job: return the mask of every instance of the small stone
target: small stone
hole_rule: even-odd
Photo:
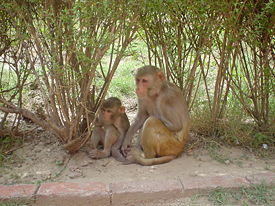
[[[82,175],[82,173],[74,172],[70,172],[72,173],[68,174],[68,177],[72,179],[79,177],[83,176]]]
[[[24,178],[28,176],[29,175],[26,171],[22,176],[22,178]]]
[[[69,170],[73,172],[79,170],[79,168],[74,166],[70,167]]]
[[[70,173],[69,175],[68,173],[68,177],[72,179],[75,178],[75,174],[74,173]]]
[[[225,176],[229,174],[225,173],[219,173],[216,175],[221,176]]]
[[[193,151],[189,150],[190,151],[186,151],[185,154],[188,156],[192,156],[193,155]]]
[[[89,159],[88,162],[89,164],[93,164],[94,162],[94,160],[93,159]]]
[[[47,174],[49,175],[44,175],[42,176],[42,180],[45,180],[43,181],[50,179],[51,179],[51,174]]]
[[[223,162],[227,165],[231,164],[230,163],[230,160],[226,160]]]
[[[85,167],[89,165],[91,163],[88,161],[84,161],[81,163],[81,167]]]
[[[264,144],[262,145],[263,149],[267,149],[266,150],[268,149],[268,145],[266,144]]]
[[[198,160],[202,162],[207,162],[208,160],[206,156],[200,156],[202,157],[198,157]]]
[[[36,146],[38,147],[35,147],[34,152],[37,153],[41,152],[41,150],[42,150],[40,146]]]

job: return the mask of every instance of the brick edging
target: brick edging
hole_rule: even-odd
[[[251,184],[258,184],[264,182],[271,185],[275,185],[275,173],[271,172],[265,172],[243,177],[239,177],[230,175],[207,177],[197,177],[184,178],[178,177],[171,179],[158,181],[154,180],[146,180],[131,182],[112,183],[108,184],[97,182],[76,183],[70,182],[55,182],[43,183],[40,185],[29,184],[13,185],[0,185],[0,200],[11,199],[34,198],[36,203],[35,204],[40,206],[45,205],[117,205],[126,205],[131,203],[143,201],[144,202],[159,199],[167,199],[190,196],[197,193],[218,187],[229,188],[237,188],[243,186],[248,186]]]

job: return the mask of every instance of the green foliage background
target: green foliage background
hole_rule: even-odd
[[[72,139],[82,134],[78,126],[87,115],[87,107],[93,115],[105,96],[117,96],[121,98],[134,96],[134,86],[133,75],[136,68],[145,64],[157,65],[165,72],[167,79],[180,87],[185,95],[193,118],[193,131],[199,134],[226,138],[226,143],[262,148],[263,143],[274,147],[275,135],[274,30],[275,1],[269,0],[252,1],[182,0],[167,1],[163,0],[99,1],[78,0],[74,1],[45,1],[37,0],[7,1],[1,0],[0,15],[2,20],[0,24],[1,43],[0,52],[1,58],[0,97],[14,103],[20,108],[24,108],[24,96],[32,84],[39,80],[38,89],[49,98],[55,95],[56,115],[65,111],[60,108],[71,108],[70,112],[62,115],[58,125],[71,131],[68,125],[75,124],[75,134]],[[51,91],[62,91],[68,89],[61,97]],[[10,108],[4,101],[0,101],[1,108]],[[42,49],[38,50],[38,39]],[[0,125],[4,128],[5,118]],[[98,51],[102,52],[102,56],[98,57]]]

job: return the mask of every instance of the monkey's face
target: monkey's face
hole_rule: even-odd
[[[100,120],[101,118],[104,122],[105,123],[111,122],[112,119],[114,115],[115,111],[114,110],[116,109],[112,108],[108,108],[102,107],[100,113]]]
[[[164,76],[162,72],[159,72],[154,75],[150,74],[150,75],[141,76],[137,76],[136,79],[136,93],[139,98],[154,97],[152,96],[158,95],[158,91],[159,92],[164,80]]]
[[[148,90],[150,86],[151,84],[152,86],[152,81],[153,81],[152,77],[148,76],[142,76],[140,77],[136,77],[136,93],[139,98],[142,98],[147,96],[148,94]]]
[[[105,124],[113,124],[114,122],[117,118],[119,116],[123,113],[125,113],[125,107],[123,106],[117,107],[119,106],[114,106],[110,108],[108,107],[102,107],[99,114],[99,119]]]

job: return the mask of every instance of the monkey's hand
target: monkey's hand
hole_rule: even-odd
[[[126,159],[123,163],[124,165],[133,164],[131,163],[136,163],[137,161],[137,159],[139,159],[141,155],[141,153],[137,148],[133,148],[127,155]]]
[[[126,140],[125,140],[122,145],[121,147],[121,151],[124,156],[126,157],[128,153],[130,150],[130,142]]]
[[[99,157],[99,153],[97,149],[94,149],[89,152],[89,156],[93,159],[98,159]]]

